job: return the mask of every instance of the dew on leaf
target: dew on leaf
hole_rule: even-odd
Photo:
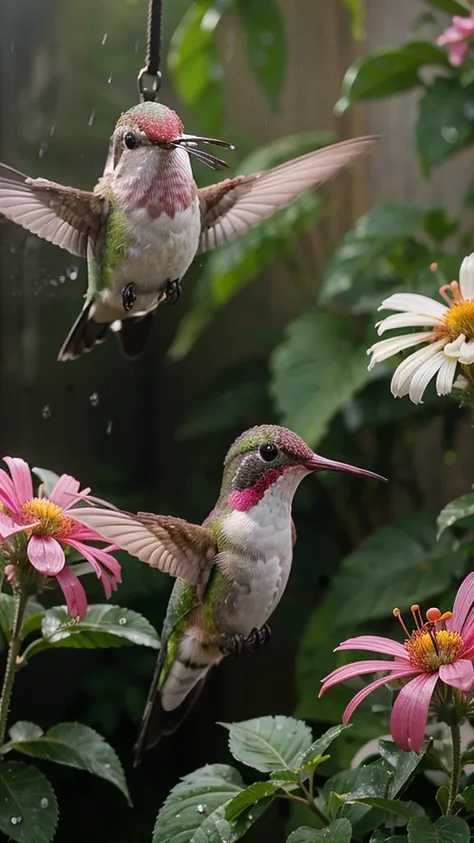
[[[206,811],[206,807],[202,804],[198,804],[197,809],[198,813],[200,814],[204,814]]]
[[[40,807],[44,809],[46,809],[49,805],[49,800],[45,797],[40,800]]]
[[[15,817],[11,817],[11,824],[15,826],[22,822],[22,817],[20,816],[13,816]]]
[[[458,129],[454,126],[444,126],[441,130],[442,136],[447,143],[455,143],[458,141],[459,135]]]
[[[125,625],[127,622],[126,618],[125,617],[121,617],[119,620],[119,624],[121,625]]]

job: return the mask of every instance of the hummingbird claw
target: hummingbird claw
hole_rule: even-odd
[[[236,657],[241,655],[244,651],[254,655],[261,645],[269,642],[271,635],[271,629],[266,623],[261,629],[255,628],[246,637],[238,633],[221,635],[219,642],[219,650],[226,656]]]
[[[168,305],[172,305],[176,303],[180,297],[182,292],[181,285],[178,279],[172,281],[168,281],[166,287],[166,302]]]
[[[128,312],[132,309],[135,303],[137,298],[136,287],[134,283],[129,283],[123,287],[122,292],[122,305],[124,310]]]

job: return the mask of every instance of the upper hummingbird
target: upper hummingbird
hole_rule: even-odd
[[[282,597],[289,577],[296,534],[291,514],[293,496],[300,482],[308,473],[323,470],[350,472],[383,480],[372,472],[316,455],[296,434],[285,428],[273,425],[261,425],[248,430],[236,439],[225,457],[221,489],[217,503],[201,526],[173,517],[140,512],[135,515],[115,509],[88,507],[74,510],[74,518],[146,563],[178,578],[172,592],[162,632],[161,647],[135,750],[135,763],[139,761],[144,750],[155,745],[162,735],[170,734],[177,728],[197,698],[211,667],[221,661],[225,655],[255,648],[269,637],[267,621]]]
[[[4,165],[0,165],[0,213],[31,232],[88,261],[88,287],[83,308],[59,352],[58,361],[74,359],[104,340],[111,326],[116,331],[124,353],[131,358],[140,356],[150,335],[153,314],[162,299],[172,304],[180,295],[180,281],[196,255],[236,238],[310,187],[321,184],[371,150],[376,138],[362,137],[323,148],[272,169],[247,176],[237,176],[200,189],[196,185],[190,163],[190,154],[217,170],[229,165],[198,147],[198,142],[233,148],[226,142],[184,134],[182,122],[176,113],[162,104],[145,101],[122,114],[112,135],[105,170],[93,192],[79,190],[39,178],[30,178]]]

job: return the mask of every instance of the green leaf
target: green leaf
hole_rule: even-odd
[[[439,787],[436,793],[436,801],[438,804],[442,813],[445,814],[447,813],[449,804],[449,788],[444,785]]]
[[[416,149],[423,172],[427,174],[431,167],[450,157],[474,142],[474,82],[462,88],[456,78],[437,78],[427,88],[419,104],[418,119],[415,128]]]
[[[382,823],[384,819],[384,812],[379,809],[362,803],[357,804],[358,799],[384,798],[391,776],[390,768],[382,758],[380,760],[362,767],[338,773],[326,782],[323,788],[323,793],[329,807],[330,803],[337,812],[350,821],[354,830],[354,835],[358,838]],[[350,802],[355,804],[343,804]]]
[[[474,492],[472,492],[453,500],[444,507],[437,519],[438,532],[437,536],[438,540],[446,529],[458,521],[474,514]]]
[[[244,27],[247,54],[249,61],[272,110],[279,110],[281,99],[281,93],[285,76],[287,56],[285,29],[282,13],[278,4],[273,0],[252,0],[252,4],[245,0],[237,0],[237,9]]]
[[[289,717],[279,715],[262,717],[238,723],[224,723],[220,724],[229,730],[229,748],[233,756],[239,761],[262,772],[269,772],[293,767],[303,751],[309,748],[312,743],[312,733],[308,726],[302,721]]]
[[[321,830],[308,827],[302,827],[292,832],[287,839],[287,843],[319,843],[319,841],[325,841],[325,843],[350,843],[352,836],[352,828],[350,822],[346,819],[337,819]]]
[[[408,839],[409,843],[469,843],[470,839],[470,832],[468,824],[463,820],[458,817],[452,816],[438,818],[435,824],[426,818],[418,817],[411,820],[408,825]]]
[[[271,780],[266,782],[257,782],[246,788],[242,791],[229,802],[227,803],[225,811],[225,817],[227,821],[232,821],[238,818],[243,812],[263,799],[276,793],[280,786]]]
[[[20,843],[49,843],[54,837],[58,819],[58,812],[55,794],[47,778],[34,767],[20,762],[9,762],[0,764],[0,828],[7,837]]]
[[[358,220],[354,228],[354,232],[358,239],[373,239],[380,238],[385,239],[404,238],[412,236],[418,232],[422,224],[424,216],[423,211],[415,206],[401,203],[388,203],[376,206]]]
[[[361,0],[342,0],[352,18],[352,34],[355,41],[362,41],[365,35],[363,23],[364,14],[361,3]]]
[[[365,804],[382,810],[395,815],[408,821],[416,815],[413,810],[409,807],[409,803],[405,803],[395,799],[390,799],[382,797],[360,797],[355,800],[358,804]],[[351,802],[353,798],[350,798],[346,801]]]
[[[341,733],[352,726],[339,724],[330,728],[307,749],[306,749],[295,759],[294,766],[302,772],[307,766],[311,766],[315,758],[322,757],[326,750],[331,744]]]
[[[425,0],[426,3],[449,14],[463,16],[469,15],[470,9],[469,0],[444,0]]]
[[[87,771],[112,783],[124,794],[130,806],[131,801],[122,766],[115,752],[102,736],[89,727],[78,723],[63,723],[55,725],[44,734],[39,727],[27,722],[18,722],[10,731],[11,740],[1,748],[2,755],[14,750],[26,755]]]
[[[427,513],[422,512],[399,518],[393,524],[376,529],[352,554],[345,558],[333,584],[332,599],[337,608],[333,620],[335,625],[347,625],[347,618],[356,623],[375,618],[390,618],[394,606],[402,608],[409,607],[414,601],[421,602],[448,589],[453,577],[459,577],[464,571],[467,559],[467,552],[448,532],[437,543],[434,518]],[[360,591],[360,584],[363,580],[371,583],[370,589]]]
[[[296,318],[286,329],[286,338],[273,354],[271,364],[273,374],[271,388],[284,425],[297,432],[313,449],[320,442],[333,418],[366,383],[369,376],[367,368],[367,343],[357,337],[353,328],[344,317],[322,312],[308,312]]]
[[[421,763],[426,752],[426,748],[419,753],[403,751],[391,741],[381,739],[379,742],[379,750],[382,757],[390,766],[394,768],[394,775],[391,780],[387,795],[392,799],[396,797],[408,787],[418,767]]]
[[[271,803],[271,799],[262,800],[248,813],[231,822],[225,819],[226,805],[239,793],[244,789],[244,784],[238,771],[226,765],[207,765],[184,777],[171,791],[158,815],[153,834],[152,843],[221,843],[225,840],[238,840]]]
[[[385,47],[365,55],[355,61],[347,71],[342,84],[342,96],[335,106],[335,112],[341,116],[351,104],[360,101],[388,96],[408,90],[421,84],[419,73],[420,68],[426,65],[436,65],[449,66],[446,52],[427,41],[411,41],[398,48]]]
[[[90,605],[85,619],[78,621],[70,618],[65,607],[57,607],[46,611],[41,626],[42,638],[29,645],[23,654],[26,659],[46,649],[62,647],[75,648],[98,648],[128,646],[134,644],[159,649],[159,639],[157,633],[148,621],[138,613],[131,610],[108,604]]]
[[[463,790],[457,797],[456,804],[460,804],[468,813],[474,811],[474,785],[470,785]]]
[[[0,629],[4,636],[7,643],[10,641],[13,625],[15,612],[15,600],[12,595],[0,592]],[[25,620],[21,632],[22,639],[25,638],[28,631],[32,631],[35,627],[34,622],[30,620],[31,617],[44,611],[42,606],[37,600],[30,598],[27,603],[25,614]]]
[[[32,472],[38,476],[43,486],[44,496],[49,497],[61,476],[48,469],[38,468],[40,467],[33,467]]]

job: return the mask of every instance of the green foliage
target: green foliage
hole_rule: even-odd
[[[426,818],[418,817],[411,820],[408,825],[408,843],[469,843],[470,839],[470,830],[468,824],[459,817],[449,816],[440,818],[434,824]]]
[[[234,724],[220,724],[229,730],[229,748],[232,754],[238,761],[263,772],[268,772],[285,769],[294,766],[299,767],[302,755],[312,744],[311,730],[302,721],[280,716],[268,716]]]
[[[56,798],[48,779],[34,767],[23,763],[9,761],[0,765],[0,828],[7,837],[20,843],[49,843],[54,837],[58,819],[58,812]]]
[[[456,154],[474,141],[473,117],[474,113],[474,82],[462,88],[455,78],[439,78],[434,81],[432,85],[428,86],[420,102],[418,119],[415,130],[416,148],[422,170],[426,173],[435,165]]]
[[[282,90],[286,69],[286,36],[282,13],[276,0],[256,0],[250,4],[245,0],[237,0],[237,10],[242,22],[246,40],[247,55],[254,72],[269,103],[273,110],[279,110]]]
[[[452,526],[459,521],[474,514],[474,493],[471,492],[452,501],[446,505],[439,515],[437,520],[438,532],[438,540],[446,529]]]
[[[318,830],[306,827],[302,827],[291,833],[287,839],[287,843],[319,843],[319,841],[325,841],[325,843],[350,843],[352,836],[352,829],[351,825],[347,819],[339,819],[335,820],[322,830]]]

